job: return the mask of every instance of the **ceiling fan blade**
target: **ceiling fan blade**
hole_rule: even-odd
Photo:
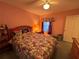
[[[55,5],[59,3],[55,1],[51,1],[53,2],[50,2],[50,4],[54,4]]]
[[[39,0],[29,0],[23,3],[27,5],[32,5],[37,3]]]

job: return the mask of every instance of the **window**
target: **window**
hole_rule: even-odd
[[[50,22],[48,21],[44,21],[43,26],[43,32],[49,32],[49,28]]]

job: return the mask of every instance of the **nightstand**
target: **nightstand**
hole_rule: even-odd
[[[56,38],[58,41],[63,41],[63,34],[59,34],[52,37]]]

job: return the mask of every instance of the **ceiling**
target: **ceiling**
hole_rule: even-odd
[[[40,15],[47,14],[53,12],[51,13],[56,13],[64,11],[66,11],[74,9],[78,9],[79,7],[79,0],[48,0],[51,6],[52,7],[48,10],[44,10],[42,7],[43,3],[45,0],[0,0],[1,1],[2,1],[9,4],[17,7],[30,12],[33,13]]]

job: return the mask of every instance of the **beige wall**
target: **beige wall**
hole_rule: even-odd
[[[10,28],[22,25],[28,25],[32,26],[32,25],[34,21],[39,19],[38,15],[33,14],[29,12],[23,10],[19,8],[17,8],[13,6],[11,6],[5,3],[1,2],[0,3],[0,23],[7,24]]]
[[[66,16],[62,16],[59,15],[55,16],[54,17],[55,22],[54,20],[53,25],[52,29],[53,35],[62,34],[63,34],[64,29],[65,17]]]
[[[2,18],[2,11],[0,11],[0,24],[2,24],[3,23]],[[0,7],[0,9],[1,9],[1,8]]]

